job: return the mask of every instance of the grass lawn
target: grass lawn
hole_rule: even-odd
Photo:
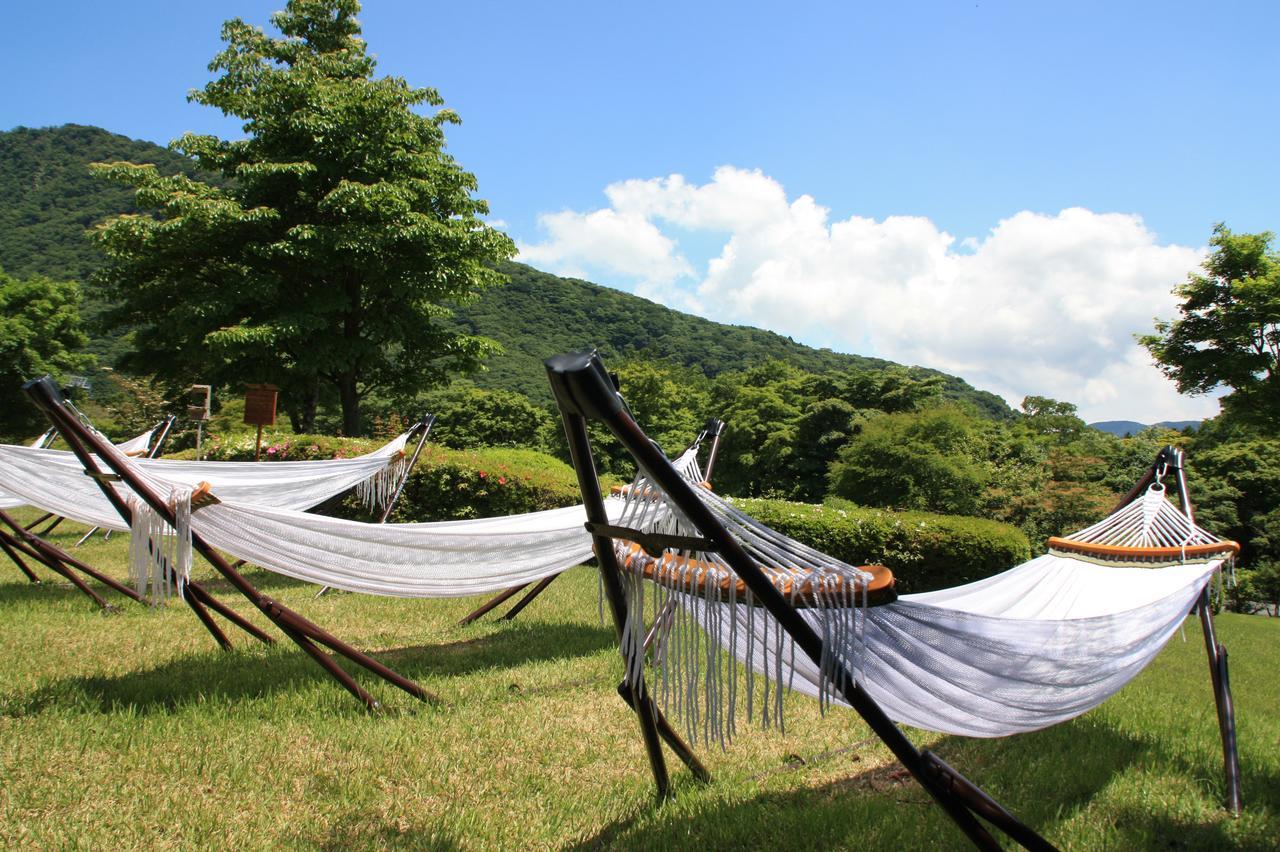
[[[658,848],[965,848],[966,842],[852,712],[836,710],[823,719],[809,698],[789,696],[787,735],[744,729],[728,749],[697,747],[716,780],[700,785],[671,758],[676,796],[658,807],[636,723],[614,691],[621,669],[611,629],[598,620],[595,576],[586,567],[570,571],[514,622],[456,623],[475,599],[416,601],[333,594],[314,600],[315,588],[254,570],[247,575],[265,591],[427,687],[440,701],[426,705],[371,677],[358,677],[385,705],[373,716],[286,639],[269,649],[236,632],[237,651],[222,653],[187,608],[177,601],[153,611],[106,591],[121,611],[103,616],[89,600],[39,567],[46,584],[34,587],[0,555],[0,844],[10,847],[162,847]],[[908,731],[1052,841],[1066,848],[1276,848],[1280,840],[1280,619],[1223,615],[1217,624],[1231,656],[1246,808],[1237,820],[1222,809],[1222,761],[1205,653],[1194,619],[1142,676],[1099,709],[1050,730],[999,740],[975,740]],[[77,556],[124,578],[125,538],[80,547]],[[210,578],[207,587],[248,616],[253,611],[221,580]],[[83,528],[64,523],[52,538],[68,548]]]

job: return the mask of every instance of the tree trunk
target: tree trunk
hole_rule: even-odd
[[[315,423],[320,395],[320,381],[318,377],[311,377],[298,390],[296,394],[290,394],[287,410],[292,429],[297,434],[313,434],[315,430]]]
[[[320,395],[320,382],[319,377],[312,377],[303,400],[302,423],[304,434],[315,434],[315,423]]]
[[[357,382],[354,373],[343,373],[338,378],[337,383],[342,410],[343,434],[348,437],[355,437],[359,435],[361,430],[360,399],[357,389]]]

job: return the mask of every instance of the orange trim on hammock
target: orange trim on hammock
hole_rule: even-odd
[[[1180,547],[1141,547],[1098,544],[1057,537],[1050,537],[1047,542],[1048,548],[1113,559],[1123,558],[1149,560],[1180,559],[1186,557],[1199,557],[1217,555],[1236,555],[1241,547],[1237,542],[1228,540],[1218,542]]]
[[[726,602],[732,599],[745,603],[748,588],[744,581],[734,576],[727,567],[704,560],[665,553],[659,558],[650,557],[638,544],[630,543],[621,562],[621,568],[668,587],[682,588],[691,573],[706,572],[698,587],[690,592],[701,597]],[[792,568],[778,569],[774,566],[767,566],[788,572],[794,576],[783,578],[770,578],[773,584],[783,596],[800,608],[813,608],[830,605],[832,597],[848,596],[853,605],[862,605],[864,586],[847,582],[842,578],[826,577],[816,592],[812,578],[796,584],[795,579],[805,572]],[[866,565],[857,568],[872,575],[872,579],[866,586],[867,605],[872,606],[890,603],[897,599],[893,574],[886,566]]]

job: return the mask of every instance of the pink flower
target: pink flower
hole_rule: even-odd
[[[484,471],[479,471],[478,474],[479,478],[483,479],[487,477],[488,474]]]
[[[505,477],[499,476],[498,481],[497,479],[498,484],[502,485],[506,485],[507,481]]]

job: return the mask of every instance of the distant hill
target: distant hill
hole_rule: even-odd
[[[1198,420],[1164,421],[1153,424],[1145,424],[1127,420],[1119,420],[1115,421],[1105,421],[1088,424],[1093,428],[1118,436],[1135,435],[1144,429],[1154,426],[1180,431],[1189,427],[1194,429],[1199,427],[1202,421]]]
[[[786,361],[806,371],[878,370],[895,365],[889,361],[806,346],[782,335],[751,327],[723,324],[680,312],[642,298],[585,281],[558,277],[515,262],[501,266],[510,283],[485,293],[476,303],[456,309],[459,320],[472,332],[490,337],[502,344],[507,353],[489,361],[487,372],[474,378],[479,386],[517,390],[535,399],[550,399],[542,360],[559,352],[596,348],[608,359],[632,354],[669,359],[685,366],[695,366],[709,376],[741,369],[772,359]],[[970,402],[987,414],[1001,419],[1012,414],[1002,397],[976,389],[958,377],[919,367],[911,369],[918,375],[943,375],[945,397]]]
[[[754,365],[769,359],[781,359],[807,371],[879,370],[893,365],[889,361],[804,346],[787,337],[759,329],[718,323],[675,311],[639,297],[580,280],[560,278],[514,262],[501,267],[511,283],[487,291],[475,303],[458,308],[456,321],[473,332],[498,340],[507,353],[490,361],[488,370],[474,378],[479,386],[515,390],[538,400],[550,400],[542,359],[563,351],[596,347],[608,358],[636,354],[698,367],[709,376]],[[19,276],[38,274],[87,282],[103,260],[84,232],[109,215],[135,211],[131,190],[96,179],[88,171],[88,163],[116,161],[150,162],[166,173],[196,173],[188,159],[149,142],[134,140],[94,127],[69,125],[43,129],[20,128],[0,134],[0,267]],[[966,401],[997,419],[1013,416],[1001,397],[974,388],[961,378],[922,368],[911,368],[920,375],[942,375],[947,398]],[[90,345],[105,363],[113,362],[117,341],[99,338]],[[102,306],[89,286],[86,312],[93,313]]]
[[[88,170],[89,163],[123,161],[155,164],[163,174],[197,174],[189,159],[152,143],[132,139],[92,126],[66,125],[55,128],[31,129],[22,127],[0,134],[0,269],[19,277],[41,274],[60,280],[75,280],[85,285],[83,314],[91,319],[105,307],[88,283],[91,275],[102,263],[102,255],[85,234],[89,228],[111,215],[136,212],[132,189],[96,178]],[[109,364],[122,352],[120,341],[99,337],[91,340],[88,349]]]
[[[89,163],[122,161],[156,164],[163,174],[196,174],[189,159],[152,143],[132,139],[90,126],[68,125],[55,128],[31,129],[22,127],[0,134],[0,268],[21,277],[37,274],[84,281],[102,264],[102,257],[86,236],[87,229],[110,215],[136,211],[131,188],[102,181],[89,173]]]

